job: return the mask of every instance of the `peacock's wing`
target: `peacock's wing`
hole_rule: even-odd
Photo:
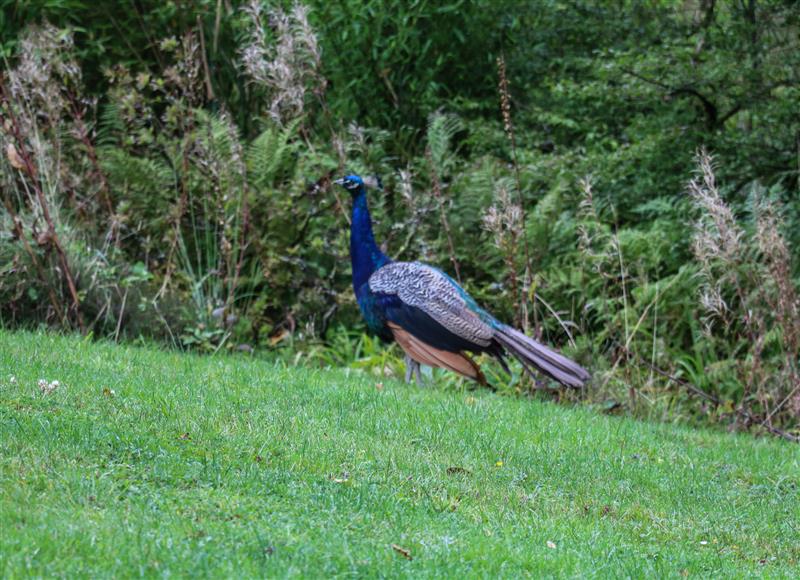
[[[393,262],[382,267],[372,274],[368,282],[370,291],[376,295],[385,319],[397,325],[415,337],[437,348],[452,351],[482,351],[490,346],[494,337],[493,318],[476,304],[457,283],[438,269],[416,262]]]

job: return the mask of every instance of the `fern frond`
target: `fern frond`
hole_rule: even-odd
[[[118,143],[118,136],[124,134],[126,130],[125,124],[119,106],[116,102],[112,101],[102,107],[99,117],[99,121],[97,125],[97,135],[96,146],[110,146]]]
[[[427,130],[427,141],[434,167],[438,175],[443,175],[448,172],[454,161],[452,146],[453,139],[457,133],[464,129],[464,124],[460,117],[454,114],[438,111],[430,115]]]
[[[292,140],[299,124],[298,118],[282,129],[275,127],[270,127],[264,130],[251,144],[247,153],[247,165],[250,182],[257,188],[263,188],[273,186],[288,173],[290,162],[297,147],[296,143]]]

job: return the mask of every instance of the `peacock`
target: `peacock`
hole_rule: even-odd
[[[348,190],[352,197],[352,215],[350,237],[353,289],[368,329],[385,341],[396,341],[406,354],[406,382],[410,382],[413,373],[421,384],[420,364],[447,369],[486,385],[486,380],[479,366],[467,353],[486,353],[496,358],[505,370],[509,372],[505,357],[509,353],[520,362],[524,370],[535,378],[534,369],[565,386],[579,388],[590,378],[588,372],[575,362],[534,340],[518,330],[499,321],[477,304],[475,300],[450,277],[441,270],[423,263],[393,261],[381,251],[374,239],[364,180],[357,175],[349,175],[333,182]]]

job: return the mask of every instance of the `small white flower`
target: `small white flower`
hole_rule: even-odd
[[[43,378],[38,381],[38,387],[42,395],[46,396],[50,394],[54,391],[60,386],[60,382],[56,380],[56,381],[49,382]]]

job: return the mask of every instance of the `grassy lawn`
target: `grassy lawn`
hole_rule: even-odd
[[[797,577],[800,573],[800,447],[783,442],[636,422],[528,400],[505,398],[482,392],[458,393],[425,389],[343,372],[285,368],[240,357],[203,358],[148,349],[97,344],[49,335],[0,332],[0,576],[303,576],[526,576],[559,575],[601,577],[688,576],[747,576]],[[61,382],[50,395],[39,393],[38,379]]]

